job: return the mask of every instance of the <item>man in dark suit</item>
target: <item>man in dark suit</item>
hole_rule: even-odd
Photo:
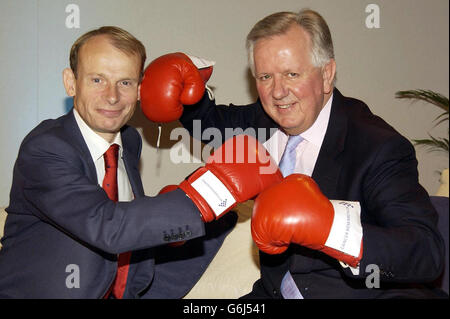
[[[224,138],[228,127],[256,135],[282,169],[285,146],[294,137],[301,137],[294,147],[294,160],[290,171],[285,176],[292,174],[281,183],[261,193],[256,199],[252,220],[252,235],[260,250],[261,277],[246,298],[355,298],[436,297],[443,296],[442,292],[425,286],[441,274],[443,267],[444,245],[436,226],[437,216],[427,193],[418,182],[417,162],[412,144],[380,118],[374,115],[363,102],[343,96],[334,86],[336,69],[331,35],[325,20],[313,10],[303,10],[298,13],[282,12],[268,16],[256,24],[247,37],[249,65],[256,81],[259,98],[256,103],[243,106],[216,105],[206,94],[196,106],[186,106],[180,120],[192,134],[212,127],[218,129]],[[337,203],[349,206],[347,219],[338,219]],[[330,234],[347,242],[352,249],[337,249]],[[215,142],[202,135],[196,137],[206,143]],[[335,227],[334,220],[342,225]]]
[[[137,130],[125,124],[133,114],[138,98],[145,60],[145,49],[139,41],[126,31],[116,27],[103,27],[85,34],[74,43],[70,56],[71,67],[63,70],[64,85],[68,95],[74,97],[74,109],[58,119],[44,121],[28,134],[21,145],[15,166],[5,229],[0,256],[0,298],[181,298],[192,288],[221,245],[225,236],[236,223],[236,214],[224,214],[230,209],[223,209],[220,213],[226,216],[220,220],[206,225],[204,224],[219,218],[208,211],[208,204],[197,205],[206,199],[195,192],[191,177],[183,181],[184,189],[177,188],[154,197],[145,196],[138,169],[142,142]],[[196,172],[197,178],[214,166],[216,176],[226,182],[229,175],[232,180],[225,188],[236,185],[244,190],[247,186],[239,184],[241,172],[228,165],[226,173],[221,174],[220,164],[210,163]],[[247,199],[255,195],[233,190],[232,194]],[[176,248],[166,244],[187,240],[186,244]],[[243,164],[241,171],[249,173]]]

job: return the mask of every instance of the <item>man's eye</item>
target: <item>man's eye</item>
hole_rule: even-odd
[[[130,86],[132,84],[131,81],[122,81],[122,85],[126,86]]]
[[[288,75],[288,77],[293,78],[295,78],[299,76],[299,74],[294,72],[289,72]]]
[[[259,80],[263,81],[267,80],[271,78],[271,76],[267,74],[259,76]]]
[[[93,78],[92,81],[94,83],[101,83],[101,79],[99,78]]]

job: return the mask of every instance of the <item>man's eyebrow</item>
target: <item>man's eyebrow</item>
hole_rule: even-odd
[[[91,72],[91,73],[86,74],[89,76],[97,76],[104,77],[106,76],[102,73]]]
[[[123,81],[127,80],[132,81],[139,81],[139,78],[137,77],[124,77],[122,78],[121,78],[117,81]],[[107,77],[104,73],[90,72],[92,73],[88,73],[87,76],[98,76],[107,78]]]
[[[129,77],[125,77],[123,78],[118,81],[128,80],[137,81],[138,79],[139,78]]]

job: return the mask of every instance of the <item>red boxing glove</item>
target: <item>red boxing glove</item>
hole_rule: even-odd
[[[149,120],[159,123],[164,123],[174,121],[179,119],[183,112],[183,105],[189,105],[194,104],[200,101],[205,91],[205,84],[212,72],[212,67],[205,68],[201,73],[188,56],[183,53],[178,52],[164,55],[151,62],[144,72],[144,77],[140,89],[140,104],[144,114]]]
[[[280,183],[264,191],[256,198],[252,217],[251,226],[252,238],[261,251],[270,254],[278,254],[283,252],[288,248],[289,244],[293,243],[324,252],[332,257],[353,267],[357,266],[362,256],[362,228],[360,220],[360,206],[358,202],[339,201],[329,200],[322,194],[319,188],[312,178],[301,174],[291,174]]]
[[[266,149],[253,137],[246,135],[239,135],[229,139],[209,157],[205,166],[198,169],[185,180],[179,186],[198,207],[204,221],[209,222],[218,218],[238,204],[253,198],[266,188],[282,181],[283,177],[277,166],[270,156]]]
[[[158,195],[173,191],[174,190],[178,188],[178,185],[168,185],[164,187],[159,191]]]

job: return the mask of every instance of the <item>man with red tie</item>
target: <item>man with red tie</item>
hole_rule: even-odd
[[[21,145],[15,167],[0,258],[0,298],[181,298],[192,288],[221,245],[225,236],[236,223],[236,214],[226,214],[238,203],[256,196],[261,190],[283,179],[277,167],[269,174],[259,176],[259,166],[268,164],[255,161],[223,163],[220,156],[224,151],[212,155],[204,167],[198,169],[171,191],[153,197],[145,196],[138,168],[142,144],[138,131],[126,124],[133,114],[138,100],[146,55],[144,46],[129,33],[117,27],[102,27],[82,35],[73,45],[70,56],[70,67],[62,71],[66,93],[74,99],[74,109],[57,119],[43,121],[27,135]],[[250,137],[229,139],[224,145],[229,151],[239,144],[245,157],[266,151]],[[174,249],[167,244],[186,240],[185,245]],[[202,83],[199,98],[205,89]]]
[[[299,13],[281,12],[267,16],[255,25],[247,36],[249,66],[254,76],[259,97],[257,103],[241,106],[217,105],[206,93],[199,104],[185,106],[180,121],[192,134],[199,129],[195,124],[201,121],[201,129],[218,128],[224,137],[227,128],[258,132],[258,137],[278,164],[285,178],[282,182],[267,189],[256,198],[252,218],[252,236],[260,251],[261,278],[256,282],[247,298],[376,298],[415,297],[420,298],[445,296],[444,292],[426,287],[443,271],[444,242],[437,228],[437,214],[427,193],[418,182],[417,162],[412,144],[380,118],[373,114],[363,102],[343,96],[335,87],[336,65],[331,33],[324,19],[315,11],[302,9]],[[154,110],[161,110],[158,105],[168,105],[164,99],[179,100],[177,96],[164,94],[179,82],[167,82],[167,89],[154,92],[152,87],[142,87],[158,97],[143,106],[149,115]],[[185,62],[173,56],[166,69]],[[369,275],[379,278],[376,285],[368,284]],[[157,79],[160,74],[151,72],[151,76]]]

